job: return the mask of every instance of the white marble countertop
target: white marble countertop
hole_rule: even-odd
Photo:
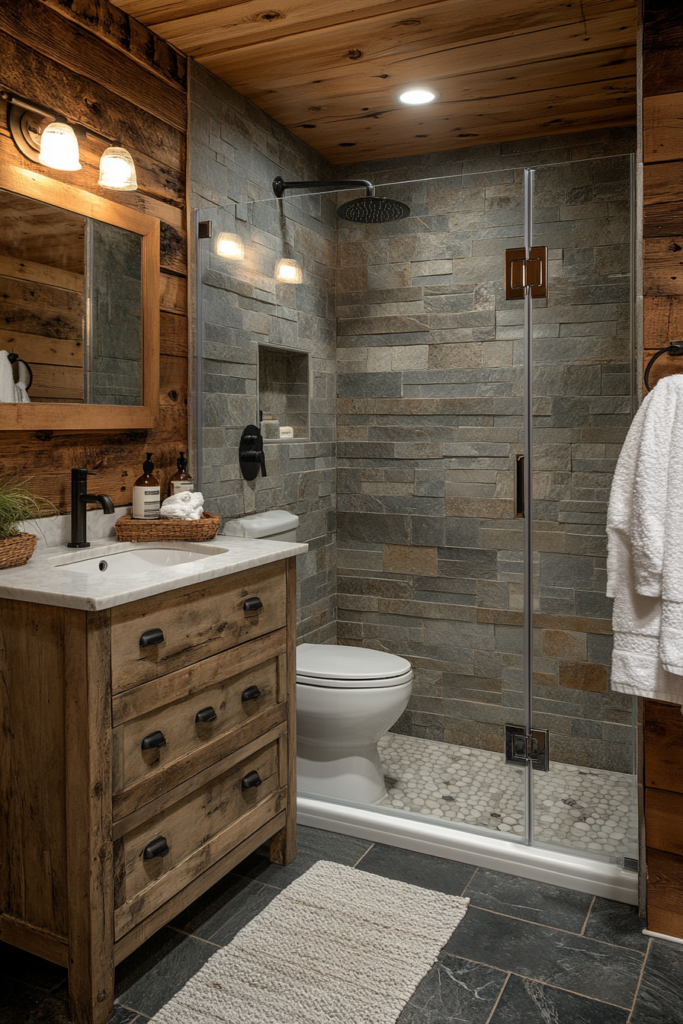
[[[307,544],[218,535],[213,541],[198,543],[142,544],[118,542],[110,537],[93,539],[88,549],[70,549],[63,545],[39,544],[33,557],[26,565],[0,571],[0,598],[93,611],[102,610],[172,590],[235,573],[264,564],[305,553],[309,549]],[[148,571],[131,573],[126,575],[88,574],[71,570],[62,563],[69,560],[102,559],[115,553],[163,547],[206,552],[206,557],[196,561],[174,566],[152,566]],[[211,553],[217,547],[221,553]]]

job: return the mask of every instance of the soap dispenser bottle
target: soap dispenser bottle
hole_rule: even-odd
[[[177,471],[170,480],[169,495],[171,496],[186,491],[194,492],[194,481],[188,471],[188,460],[183,451],[181,451],[177,463]]]
[[[153,475],[154,465],[152,461],[152,453],[147,453],[147,457],[143,465],[143,473],[136,481],[133,488],[133,496],[132,519],[160,519],[160,485],[158,479]]]

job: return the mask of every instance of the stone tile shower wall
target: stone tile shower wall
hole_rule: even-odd
[[[630,420],[629,158],[609,156],[631,152],[634,133],[622,130],[553,138],[348,168],[349,175],[383,182],[451,175],[386,190],[412,206],[413,217],[395,225],[339,228],[338,327],[338,486],[339,642],[388,650],[409,657],[416,670],[414,695],[395,731],[500,751],[505,723],[522,721],[522,525],[514,506],[514,459],[522,450],[522,304],[503,299],[503,250],[522,244],[522,177],[509,166],[575,161],[537,173],[536,239],[550,248],[550,295],[536,303],[535,377],[535,725],[550,729],[552,760],[631,772],[634,742],[631,698],[607,692],[611,644],[610,606],[605,597],[605,512],[612,471]]]
[[[288,180],[326,178],[335,173],[319,156],[226,85],[191,60],[191,208],[217,207],[213,232],[234,226],[245,242],[246,258],[239,266],[213,256],[206,260],[203,276],[204,350],[203,488],[209,509],[228,519],[273,508],[285,508],[301,517],[299,536],[309,544],[309,552],[298,559],[298,628],[300,638],[313,642],[331,641],[336,637],[335,361],[334,293],[336,258],[336,219],[332,200],[315,197],[287,201],[281,206],[272,196],[272,179],[279,174]],[[257,381],[260,343],[308,352],[311,394],[308,438],[299,442],[267,444],[267,476],[248,483],[240,474],[237,455],[241,430],[258,418]],[[299,286],[276,284],[272,275],[276,260],[284,255],[296,258],[303,268],[304,282]]]

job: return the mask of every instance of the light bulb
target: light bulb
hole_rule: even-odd
[[[241,239],[238,235],[226,232],[222,232],[217,236],[215,250],[217,255],[230,260],[240,260],[244,259],[244,245]]]
[[[296,260],[290,259],[281,259],[277,264],[275,270],[275,276],[278,281],[285,283],[296,284],[301,283],[302,279],[302,269]]]
[[[69,125],[62,121],[53,121],[42,131],[39,159],[40,164],[57,170],[68,171],[76,171],[81,169],[78,142],[73,128]]]
[[[106,149],[100,158],[99,178],[98,185],[104,188],[122,191],[132,191],[138,189],[135,166],[130,154],[124,147],[112,146]]]
[[[438,94],[434,90],[423,88],[411,88],[399,94],[398,99],[403,103],[407,105],[419,105],[429,103],[436,99]]]

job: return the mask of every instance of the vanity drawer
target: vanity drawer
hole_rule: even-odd
[[[111,609],[111,628],[112,690],[116,693],[170,673],[253,638],[284,627],[286,619],[286,563],[282,561],[250,569],[244,572],[158,595]]]
[[[251,745],[249,750],[213,765],[194,780],[167,794],[153,807],[151,816],[138,812],[114,827],[115,895],[115,934],[118,939],[283,809],[286,804],[286,734],[283,726]]]
[[[254,641],[201,662],[191,668],[145,684],[113,699],[113,716],[115,727],[113,731],[113,783],[115,820],[145,803],[265,733],[284,720],[286,713],[287,680],[286,633],[281,629],[262,640]]]

